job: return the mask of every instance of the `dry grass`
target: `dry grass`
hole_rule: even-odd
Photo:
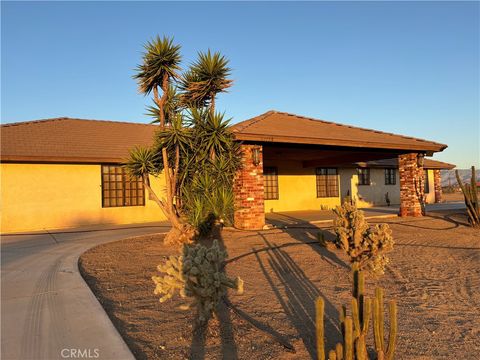
[[[302,242],[314,240],[320,230],[331,236],[328,228],[319,229],[314,227],[257,232],[224,231],[223,239],[231,258],[263,247],[293,242],[301,245],[266,251],[243,257],[229,264],[226,270],[233,276],[241,276],[245,282],[245,294],[229,296],[231,301],[256,319],[285,335],[295,347],[297,353],[292,353],[227,309],[221,309],[219,318],[211,321],[205,338],[199,331],[192,335],[193,314],[176,309],[177,300],[161,304],[153,294],[153,283],[150,278],[155,272],[156,265],[173,252],[162,244],[161,235],[124,240],[96,247],[83,255],[79,263],[83,274],[137,359],[225,358],[230,359],[307,359],[316,357],[314,334],[314,301],[319,295],[326,299],[326,319],[327,346],[332,346],[339,337],[337,307],[350,300],[350,270],[342,253],[336,250],[330,251],[317,245],[307,245]],[[408,220],[396,219],[388,220],[393,230],[396,243],[387,273],[379,280],[367,279],[368,292],[372,292],[376,284],[385,287],[386,299],[396,297],[399,305],[399,333],[397,359],[477,359],[480,351],[480,240],[478,231],[460,224],[452,216]]]

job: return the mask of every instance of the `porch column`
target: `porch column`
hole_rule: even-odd
[[[263,164],[263,150],[261,145],[245,145],[241,145],[242,155],[242,168],[238,171],[234,181],[234,227],[246,230],[262,230],[265,224],[264,199]],[[254,162],[254,150],[258,148],[256,158],[257,166]]]
[[[407,154],[399,155],[399,167],[400,189],[400,216],[413,216],[415,217],[422,216],[422,209],[420,200],[424,195],[423,167],[418,166],[418,153],[409,153]]]
[[[442,194],[441,175],[440,170],[434,170],[434,187],[435,203],[438,203],[442,202]]]

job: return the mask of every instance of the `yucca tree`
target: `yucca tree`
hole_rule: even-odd
[[[144,45],[145,51],[143,55],[143,63],[137,67],[137,74],[133,77],[137,80],[139,87],[139,91],[145,95],[153,94],[153,99],[157,110],[151,108],[150,111],[154,111],[158,116],[158,120],[162,134],[167,134],[175,131],[171,124],[166,124],[166,117],[170,122],[174,116],[172,113],[174,105],[174,91],[171,87],[171,81],[175,80],[179,75],[181,58],[179,45],[174,44],[173,39],[165,37],[161,38],[158,36]],[[174,232],[178,233],[184,231],[184,227],[180,220],[179,215],[174,206],[174,195],[176,192],[176,187],[175,178],[178,172],[178,167],[175,167],[170,171],[168,150],[166,146],[161,146],[160,149],[166,188],[166,200],[158,202],[163,211],[167,216],[173,227]],[[179,163],[179,149],[177,148],[175,152],[175,163]],[[138,156],[147,154],[137,152],[137,160],[142,160]],[[170,94],[170,106],[166,106]],[[162,96],[159,98],[159,88],[162,92]]]
[[[213,53],[209,50],[206,52],[198,52],[198,60],[193,63],[190,68],[181,78],[180,86],[183,92],[182,99],[187,104],[200,105],[204,106],[208,104],[211,112],[215,113],[215,98],[218,93],[223,92],[232,85],[233,81],[227,78],[231,75],[231,70],[228,66],[228,60],[218,52]]]
[[[233,196],[232,187],[234,174],[240,165],[240,149],[229,128],[229,119],[214,111],[216,94],[223,91],[231,85],[232,81],[226,77],[230,74],[227,60],[218,53],[199,53],[199,59],[191,65],[189,70],[180,77],[180,46],[174,44],[171,39],[157,37],[146,45],[142,65],[138,66],[136,76],[140,90],[146,95],[153,93],[154,105],[147,108],[148,114],[160,125],[153,145],[150,149],[140,148],[133,149],[125,165],[131,174],[143,178],[151,199],[157,202],[173,226],[172,231],[166,236],[166,242],[175,243],[188,242],[194,235],[193,229],[202,234],[206,234],[215,221],[228,222],[233,214]],[[166,189],[166,199],[162,199],[155,194],[149,183],[149,174],[157,176],[163,172],[165,177]],[[175,81],[181,79],[180,94],[175,86]],[[162,96],[158,97],[161,89]]]

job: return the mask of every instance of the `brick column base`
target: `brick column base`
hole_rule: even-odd
[[[242,168],[238,171],[234,181],[234,219],[234,227],[246,230],[261,230],[265,225],[264,198],[263,165],[263,161],[262,146],[256,145],[241,145],[242,155]],[[253,163],[253,152],[258,148],[258,166]]]
[[[440,170],[434,170],[434,187],[435,203],[438,203],[442,202],[442,192],[441,175]]]
[[[420,200],[424,195],[424,180],[423,167],[419,167],[417,159],[418,157],[417,153],[410,153],[408,154],[399,155],[399,166],[400,188],[400,216],[410,216],[417,217],[422,216],[422,208]]]

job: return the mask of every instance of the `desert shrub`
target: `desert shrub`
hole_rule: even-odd
[[[382,224],[371,227],[367,222],[364,217],[363,211],[357,209],[356,205],[351,202],[345,202],[340,206],[333,210],[336,215],[334,222],[334,229],[336,236],[335,245],[345,251],[349,257],[352,264],[356,263],[361,270],[368,270],[377,274],[383,274],[385,266],[388,264],[389,260],[386,253],[392,250],[394,243],[390,227],[386,224]]]
[[[156,285],[154,294],[161,295],[160,302],[163,302],[171,298],[177,293],[183,298],[189,298],[188,302],[180,307],[187,310],[193,306],[197,308],[197,319],[200,323],[204,323],[208,321],[214,312],[220,300],[226,293],[228,288],[236,289],[238,293],[243,293],[243,281],[238,277],[235,279],[228,278],[223,269],[223,265],[227,257],[226,251],[220,248],[218,241],[214,240],[212,246],[208,248],[200,244],[193,245],[185,245],[183,249],[183,254],[179,256],[171,256],[164,264],[160,264],[157,268],[162,275],[160,276],[153,276],[152,279]]]

